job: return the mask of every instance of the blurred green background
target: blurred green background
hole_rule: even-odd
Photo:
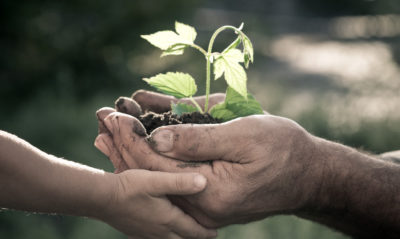
[[[148,88],[140,79],[161,72],[180,70],[192,74],[199,83],[205,78],[205,65],[200,54],[188,49],[184,56],[159,58],[160,52],[141,39],[139,35],[172,28],[175,20],[192,25],[198,30],[197,44],[205,46],[214,29],[224,24],[235,25],[245,22],[244,30],[255,45],[255,62],[249,69],[249,89],[269,112],[294,119],[315,135],[376,153],[400,149],[400,2],[396,0],[256,0],[252,1],[236,0],[184,0],[162,1],[148,0],[126,1],[122,0],[18,1],[5,0],[0,2],[0,128],[20,136],[46,152],[112,172],[112,166],[103,155],[94,148],[93,143],[97,133],[95,110],[103,106],[112,106],[115,99],[122,94],[128,96],[137,89]],[[64,216],[52,216],[2,210],[0,214],[0,238],[49,238],[53,239],[104,238],[124,238],[126,237],[104,223],[89,219]],[[258,222],[221,229],[219,238],[347,238],[323,226],[291,216],[277,216]],[[217,48],[223,49],[225,40],[233,36],[227,33],[217,40]],[[224,90],[224,81],[212,82],[213,92]],[[200,85],[199,93],[204,92],[204,87]]]

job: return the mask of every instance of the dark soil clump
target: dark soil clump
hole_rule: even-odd
[[[223,122],[214,118],[207,113],[202,115],[200,112],[185,113],[180,116],[173,114],[170,111],[162,114],[158,114],[153,112],[147,112],[144,114],[139,116],[139,119],[146,129],[148,135],[155,129],[161,126],[167,125],[188,124],[214,124]]]

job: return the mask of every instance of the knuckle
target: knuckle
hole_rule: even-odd
[[[135,100],[142,100],[143,96],[147,95],[149,93],[145,90],[139,90],[135,91],[132,95],[131,98]]]
[[[181,191],[185,190],[185,186],[186,180],[184,180],[184,178],[180,175],[176,175],[174,179],[175,185],[174,185],[177,191]]]

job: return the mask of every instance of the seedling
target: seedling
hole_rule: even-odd
[[[171,107],[172,112],[178,115],[198,111],[202,113],[209,112],[213,117],[226,121],[239,117],[255,114],[263,114],[263,110],[253,96],[247,92],[247,76],[242,64],[247,69],[250,62],[254,61],[254,53],[252,44],[249,38],[242,32],[243,22],[239,28],[232,26],[223,26],[217,29],[213,34],[210,40],[207,51],[198,45],[194,43],[197,33],[193,27],[179,22],[175,22],[175,32],[169,30],[161,31],[148,35],[140,36],[163,51],[161,57],[172,55],[180,55],[184,53],[184,49],[190,47],[196,49],[204,55],[206,60],[206,96],[204,109],[201,108],[193,98],[197,90],[197,86],[193,77],[188,74],[179,72],[169,72],[165,74],[159,74],[153,77],[143,79],[149,84],[164,93],[180,98],[186,97],[190,99],[194,106],[185,104],[172,104]],[[208,110],[209,101],[211,74],[211,64],[213,67],[214,79],[216,80],[224,76],[227,85],[226,98],[224,102],[216,105]],[[233,30],[237,35],[236,39],[221,52],[213,52],[212,50],[215,39],[223,30]],[[242,50],[237,48],[241,44]]]

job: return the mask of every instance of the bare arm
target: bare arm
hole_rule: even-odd
[[[128,235],[137,238],[211,238],[216,236],[216,232],[202,227],[192,218],[185,214],[167,200],[166,195],[194,194],[204,189],[206,182],[202,175],[190,173],[176,174],[138,170],[129,170],[120,174],[113,174],[49,155],[43,152],[21,139],[4,131],[0,131],[0,207],[34,212],[66,214],[80,216],[86,216],[102,220]]]
[[[315,138],[317,148],[314,157],[321,162],[316,170],[321,172],[319,189],[309,208],[305,208],[303,212],[298,213],[299,216],[311,219],[335,228],[357,238],[399,238],[400,234],[400,166],[391,162],[381,160],[372,156],[361,153],[348,147],[321,139]],[[392,159],[395,155],[391,154]]]
[[[58,158],[43,152],[34,147],[25,141],[3,131],[0,131],[0,192],[0,205],[3,207],[29,211],[52,213],[60,213],[81,216],[86,216],[97,217],[99,212],[98,208],[104,206],[111,197],[110,192],[112,192],[112,176],[103,171]],[[110,183],[104,183],[108,177]]]

